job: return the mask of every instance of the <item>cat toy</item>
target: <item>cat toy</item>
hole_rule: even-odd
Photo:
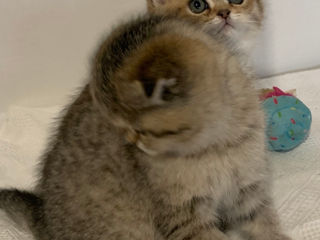
[[[264,89],[260,98],[263,102],[263,107],[265,111],[267,119],[266,136],[267,134],[268,150],[273,151],[284,152],[289,151],[295,148],[305,141],[309,134],[312,120],[311,112],[307,106],[294,95],[294,93],[285,92],[274,86],[273,89]]]

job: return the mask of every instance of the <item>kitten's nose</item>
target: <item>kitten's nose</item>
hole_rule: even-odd
[[[219,16],[225,19],[227,19],[228,18],[230,14],[230,10],[228,9],[224,9],[220,10],[217,14]]]

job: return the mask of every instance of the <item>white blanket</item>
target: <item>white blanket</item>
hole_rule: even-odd
[[[320,118],[319,100],[320,94],[320,69],[288,74],[262,80],[257,82],[258,87],[270,87],[274,85],[286,90],[295,88],[300,99],[311,109],[313,116],[313,121],[311,134],[307,141],[296,149],[287,153],[269,153],[274,169],[274,198],[285,230],[296,240],[320,240]],[[58,107],[40,109],[12,106],[8,112],[0,114],[0,187],[16,187],[24,189],[31,189],[36,179],[36,162],[45,146],[51,124],[59,109]],[[15,227],[2,211],[0,214],[0,240],[16,240],[33,239],[30,235]]]

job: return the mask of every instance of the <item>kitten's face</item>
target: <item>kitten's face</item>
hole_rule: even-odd
[[[166,13],[175,14],[181,17],[186,17],[203,23],[206,29],[208,29],[212,34],[225,36],[229,39],[235,42],[239,42],[240,45],[251,45],[251,42],[261,26],[263,18],[263,7],[262,0],[148,0],[148,8],[150,12],[157,13]]]

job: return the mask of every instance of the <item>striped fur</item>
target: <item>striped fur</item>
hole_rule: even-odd
[[[238,56],[230,53],[225,46],[200,30],[198,25],[169,17],[153,16],[143,16],[115,28],[107,39],[101,44],[93,61],[90,81],[63,114],[60,125],[43,157],[41,174],[35,194],[4,190],[0,192],[0,206],[6,210],[15,209],[25,214],[37,239],[60,240],[205,240],[251,239],[264,240],[287,240],[281,233],[269,194],[269,165],[265,157],[264,134],[264,117],[251,82],[252,78],[240,64]]]

